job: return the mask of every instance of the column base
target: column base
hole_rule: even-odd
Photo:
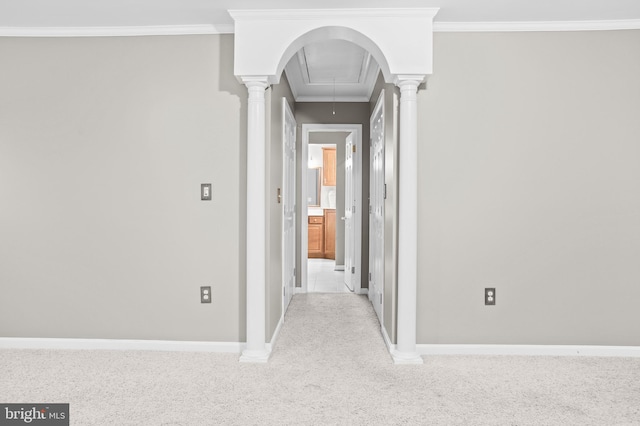
[[[267,363],[269,359],[271,352],[265,349],[263,350],[244,350],[239,358],[239,362],[248,363]]]
[[[424,362],[421,356],[416,352],[401,352],[397,350],[392,350],[391,354],[394,364],[399,365],[407,365],[405,364],[418,365],[423,364]]]

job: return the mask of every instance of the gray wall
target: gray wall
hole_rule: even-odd
[[[300,165],[300,158],[302,136],[301,134],[302,124],[362,124],[363,134],[363,146],[369,139],[369,103],[336,103],[335,110],[337,114],[333,115],[331,103],[297,102],[295,111],[298,128],[298,161]],[[362,235],[362,277],[361,284],[363,288],[368,288],[368,215],[363,214]],[[362,184],[363,206],[368,206],[369,178],[369,170],[366,166],[369,162],[369,149],[363,149],[363,180]],[[298,209],[297,224],[307,226],[301,215],[301,209]],[[300,231],[298,228],[297,237],[297,253],[300,254]],[[343,215],[336,208],[336,215],[338,219]],[[301,199],[299,186],[297,192],[297,199]],[[297,270],[300,270],[300,257],[297,261]],[[299,183],[301,169],[298,167],[298,181]],[[300,276],[296,285],[301,286]]]
[[[419,92],[419,238],[418,343],[598,344],[611,345],[639,345],[640,299],[640,78],[640,31],[603,31],[599,32],[435,34],[434,72],[426,91]],[[483,306],[483,287],[497,287],[496,307]]]
[[[226,341],[245,341],[245,281],[244,274],[246,90],[233,76],[233,36],[180,36],[176,37],[44,38],[0,38],[0,201],[0,336],[152,339]],[[199,201],[200,183],[213,183],[213,201]],[[200,304],[199,286],[212,285],[213,304]]]
[[[282,271],[282,225],[283,205],[277,201],[277,190],[283,186],[283,112],[282,99],[286,98],[291,109],[295,112],[295,105],[292,93],[284,73],[279,84],[273,86],[266,90],[267,153],[266,166],[267,222],[267,233],[266,238],[267,256],[266,263],[267,267],[266,314],[266,340],[270,341],[282,315],[283,292]]]

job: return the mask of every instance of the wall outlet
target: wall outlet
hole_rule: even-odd
[[[495,305],[496,303],[496,289],[494,288],[485,288],[485,293],[484,291],[485,299],[485,305]]]
[[[211,303],[211,287],[209,286],[202,286],[201,288],[200,286],[201,303]]]

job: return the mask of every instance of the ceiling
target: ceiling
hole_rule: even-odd
[[[414,8],[439,7],[434,23],[434,31],[467,31],[540,29],[542,23],[546,29],[617,29],[640,28],[640,0],[365,0],[130,0],[0,0],[0,35],[41,35],[119,35],[172,33],[171,28],[177,28],[173,33],[233,33],[233,21],[227,11],[231,9],[331,9],[366,8]],[[297,101],[365,101],[369,98],[379,70],[377,63],[366,51],[348,42],[335,40],[306,46],[291,59],[285,71]]]
[[[299,102],[330,102],[334,100],[344,102],[368,102],[376,82],[379,70],[379,66],[368,51],[350,42],[341,40],[329,40],[307,45],[297,52],[285,67],[285,71],[295,99]]]

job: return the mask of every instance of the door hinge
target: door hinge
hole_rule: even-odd
[[[387,199],[387,184],[385,183],[383,187],[383,199]]]
[[[293,276],[296,276],[296,269],[294,266],[293,271]]]
[[[381,306],[382,304],[382,293],[379,293],[380,298],[379,296],[380,302],[379,302]]]
[[[370,271],[369,273],[369,280],[370,282],[372,278],[372,274]]]
[[[355,274],[355,266],[352,266],[351,269],[351,273],[354,274]]]
[[[356,207],[354,204],[352,208],[352,213],[355,214],[356,212]]]
[[[283,286],[283,296],[286,296],[286,287]]]
[[[369,214],[373,213],[372,212],[372,207],[373,206],[369,205]]]
[[[355,153],[357,148],[356,145],[352,145],[352,152],[353,152]]]

